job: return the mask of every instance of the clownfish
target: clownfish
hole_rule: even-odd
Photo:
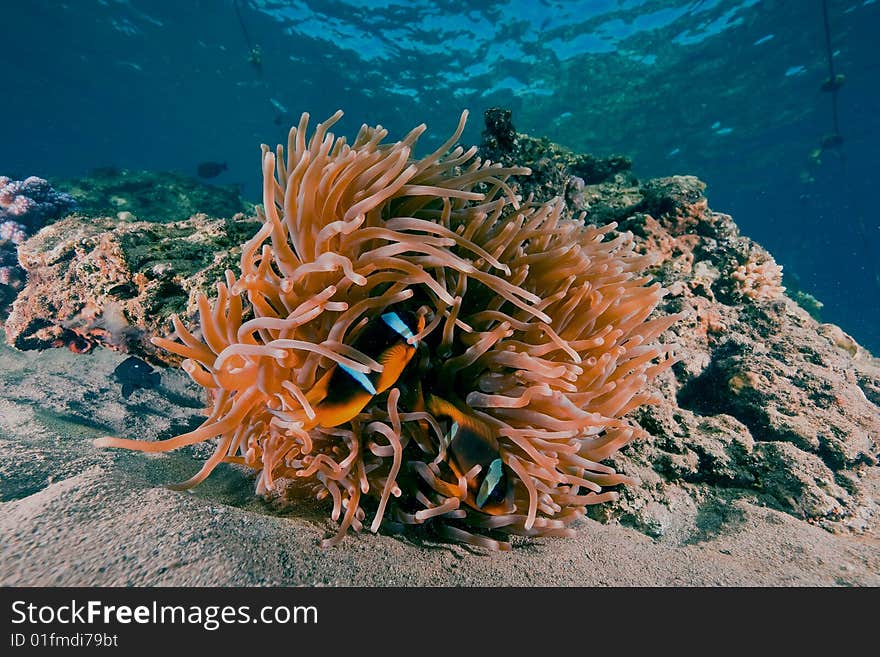
[[[350,421],[362,411],[373,397],[393,386],[417,351],[418,343],[414,337],[424,328],[425,318],[406,311],[400,312],[391,311],[383,313],[378,319],[369,322],[352,346],[384,366],[381,372],[362,373],[340,363],[327,372],[306,395],[316,412],[315,424],[324,427],[335,427]]]
[[[457,406],[434,395],[429,395],[427,401],[428,409],[435,415],[447,417],[451,422],[450,429],[447,435],[448,447],[451,457],[448,464],[458,478],[464,476],[476,465],[482,466],[476,477],[468,480],[468,494],[466,502],[475,508],[491,515],[498,515],[512,512],[515,508],[513,501],[513,490],[505,467],[500,456],[498,440],[490,426],[478,418],[463,411]]]

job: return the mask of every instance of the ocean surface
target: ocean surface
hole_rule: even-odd
[[[381,123],[397,138],[422,121],[430,128],[420,145],[426,150],[448,137],[464,107],[472,112],[463,142],[479,144],[483,110],[495,106],[509,107],[517,130],[546,137],[580,152],[629,155],[639,178],[692,173],[706,182],[710,207],[733,215],[741,230],[767,248],[784,267],[785,283],[822,301],[821,319],[838,324],[876,354],[880,352],[880,215],[877,210],[877,174],[880,149],[880,3],[874,0],[645,0],[367,1],[273,0],[0,0],[2,93],[0,104],[0,175],[55,177],[83,176],[96,167],[174,170],[196,176],[199,163],[216,160],[228,166],[209,182],[240,185],[244,197],[259,201],[261,143],[279,143],[303,110],[319,120],[342,108],[347,114],[335,132],[353,135],[362,123]],[[832,75],[842,75],[836,91],[827,90]]]

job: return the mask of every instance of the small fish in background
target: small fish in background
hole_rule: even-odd
[[[197,168],[198,175],[203,178],[213,178],[217,176],[228,168],[225,162],[206,161],[199,164]]]
[[[257,44],[249,50],[247,58],[249,63],[261,72],[262,62],[262,54],[261,47]]]
[[[154,370],[152,366],[136,356],[130,356],[117,366],[113,373],[115,378],[122,386],[122,396],[127,399],[136,388],[148,389],[156,387],[160,381],[160,373]]]
[[[834,92],[840,89],[843,85],[846,79],[845,75],[841,74],[836,74],[832,77],[826,78],[821,85],[820,89],[824,92]]]
[[[270,102],[275,110],[275,116],[273,120],[275,125],[288,125],[291,121],[291,113],[286,106],[284,106],[281,102],[274,98],[270,98]]]
[[[270,98],[270,102],[276,110],[282,114],[288,114],[290,110],[279,101],[275,97]]]

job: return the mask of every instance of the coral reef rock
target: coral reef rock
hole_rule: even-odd
[[[5,327],[7,343],[20,349],[39,349],[64,345],[75,351],[89,351],[97,344],[145,356],[153,361],[170,358],[168,353],[155,349],[149,341],[150,336],[167,334],[169,315],[176,313],[190,323],[196,316],[195,294],[199,291],[209,291],[228,267],[237,268],[241,244],[257,230],[260,224],[241,214],[228,219],[212,219],[202,213],[183,221],[163,223],[142,221],[120,222],[116,218],[100,217],[89,219],[73,216],[47,227],[19,247],[20,262],[28,274],[28,282],[14,303]]]
[[[651,274],[671,291],[656,312],[686,312],[688,317],[669,330],[666,339],[677,344],[678,364],[659,383],[664,402],[633,414],[652,436],[615,455],[614,468],[641,479],[641,485],[624,488],[619,502],[591,509],[596,516],[614,516],[656,537],[671,532],[700,538],[708,525],[718,524],[732,501],[742,497],[831,529],[867,530],[878,525],[878,503],[874,494],[878,477],[877,457],[880,450],[880,363],[836,325],[821,324],[783,292],[781,269],[766,250],[740,233],[731,216],[711,211],[704,193],[706,184],[688,175],[637,182],[624,167],[617,170],[609,163],[607,176],[580,188],[581,203],[570,204],[572,212],[584,211],[588,223],[618,222],[618,229],[634,233],[640,249],[658,258]],[[497,159],[546,171],[545,160],[553,161],[555,176],[518,177],[519,193],[540,199],[570,195],[578,157],[547,141],[516,132],[501,110],[487,111],[483,146]],[[679,518],[690,515],[694,522],[683,524]]]
[[[500,162],[506,166],[528,166],[531,170],[531,175],[516,177],[528,193],[532,193],[539,201],[547,201],[557,196],[563,196],[571,208],[578,210],[589,209],[589,203],[583,192],[586,186],[617,180],[633,183],[635,179],[631,172],[631,161],[621,154],[603,158],[588,154],[579,154],[543,138],[538,138],[516,132],[512,124],[510,109],[492,108],[485,112],[486,129],[482,133],[483,142],[480,146],[480,156],[487,160]]]
[[[687,312],[687,318],[672,328],[680,361],[667,381],[663,404],[637,412],[636,416],[652,437],[620,456],[630,462],[623,470],[641,476],[646,485],[627,489],[617,511],[651,533],[665,531],[662,509],[686,499],[696,514],[742,496],[830,529],[866,530],[877,523],[877,501],[871,491],[876,482],[880,413],[876,392],[880,377],[880,363],[837,326],[821,324],[782,291],[779,268],[766,250],[740,234],[731,217],[710,210],[696,178],[676,177],[646,183],[644,197],[631,216],[620,221],[619,229],[629,230],[658,258],[653,275],[671,291],[659,308],[663,312]]]
[[[120,169],[107,167],[94,170],[90,175],[73,179],[56,181],[55,185],[76,197],[80,212],[89,216],[117,216],[125,220],[148,220],[154,222],[169,222],[183,220],[199,212],[212,217],[231,217],[237,213],[251,211],[253,206],[244,202],[240,197],[237,185],[218,186],[204,183],[187,175],[174,172],[158,172]]]

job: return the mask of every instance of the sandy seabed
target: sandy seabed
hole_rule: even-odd
[[[740,501],[706,524],[682,516],[680,530],[657,539],[616,523],[606,524],[586,519],[575,525],[576,537],[515,540],[512,552],[498,553],[398,536],[352,532],[340,546],[322,550],[320,540],[334,532],[327,506],[310,500],[289,501],[282,506],[253,496],[253,478],[243,469],[223,465],[193,492],[174,492],[164,485],[190,477],[210,450],[209,444],[157,455],[94,448],[92,439],[107,434],[141,438],[167,438],[202,422],[200,392],[180,370],[163,370],[160,388],[136,391],[126,400],[111,372],[126,356],[105,349],[81,356],[62,350],[19,352],[3,345],[0,356],[0,586],[239,586],[314,585],[397,586],[801,586],[880,586],[880,526],[861,534],[834,534],[786,514]],[[871,487],[880,493],[875,467]]]

